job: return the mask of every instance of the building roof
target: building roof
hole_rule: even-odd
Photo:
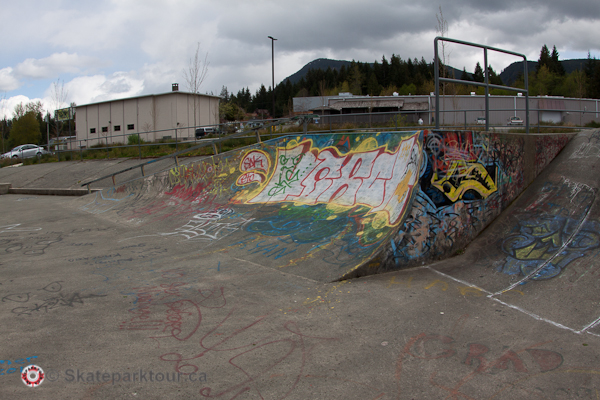
[[[211,95],[199,93],[194,94],[194,93],[182,91],[172,91],[163,93],[135,96],[127,98],[114,99],[97,102],[79,105],[76,105],[75,108],[93,105],[109,103],[113,102],[130,100],[137,99],[152,97],[171,95],[177,94],[194,95],[205,97],[209,97],[213,98],[222,99],[222,97],[220,96]]]

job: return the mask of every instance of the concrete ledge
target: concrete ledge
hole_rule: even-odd
[[[9,193],[9,190],[12,186],[12,184],[6,183],[0,183],[0,195],[7,194]]]
[[[66,196],[81,196],[89,194],[87,189],[74,189],[52,188],[12,188],[8,187],[8,194],[15,194],[38,195],[43,195]],[[91,189],[90,192],[94,192],[101,191],[101,189]]]

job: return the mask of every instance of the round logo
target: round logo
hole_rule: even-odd
[[[21,377],[23,382],[29,387],[36,387],[40,385],[44,380],[44,374],[43,370],[39,367],[35,365],[29,365],[22,370]]]

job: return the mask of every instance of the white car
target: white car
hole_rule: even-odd
[[[479,117],[476,119],[476,123],[479,124],[485,125],[486,124],[486,120],[485,117]]]
[[[508,121],[508,125],[523,125],[524,122],[523,121],[520,117],[512,116]]]
[[[31,144],[24,144],[14,148],[10,151],[1,155],[0,158],[18,158],[23,159],[27,158],[40,157],[46,154],[52,154],[52,153],[39,146]]]

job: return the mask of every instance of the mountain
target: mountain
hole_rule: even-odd
[[[293,84],[297,83],[304,77],[305,77],[309,70],[321,70],[325,71],[329,68],[339,71],[342,66],[349,68],[352,62],[348,61],[340,60],[335,60],[323,58],[319,58],[312,61],[307,64],[295,73],[284,79],[283,79],[282,83],[288,80]],[[454,73],[454,78],[459,79],[462,73],[462,71],[449,66],[450,71]],[[367,63],[372,67],[374,63]]]
[[[283,82],[288,80],[293,84],[298,82],[307,74],[309,70],[321,70],[326,71],[329,67],[333,70],[338,70],[344,65],[347,69],[352,63],[348,61],[326,59],[324,58],[320,58],[310,62],[303,67],[298,71],[290,76],[284,79]]]
[[[499,74],[504,84],[510,86],[516,81],[523,72],[523,61],[519,61],[511,64]],[[584,68],[588,61],[587,59],[572,59],[570,60],[564,60],[560,61],[567,75],[576,70],[580,70]],[[527,64],[528,72],[530,73],[535,71],[537,67],[537,61],[528,61]]]
[[[282,82],[288,80],[293,84],[299,82],[307,73],[311,69],[316,70],[320,69],[325,71],[329,68],[340,71],[341,66],[350,67],[351,61],[325,59],[327,58],[320,58],[312,61],[307,64],[298,71],[283,80]],[[510,86],[516,81],[523,72],[523,62],[519,61],[511,64],[499,74],[504,84]],[[588,61],[587,59],[573,59],[560,61],[567,74],[579,69],[583,69]],[[460,79],[463,71],[452,67],[449,67],[455,78]],[[537,61],[528,61],[528,72],[534,72],[537,66]],[[372,66],[373,62],[368,64]]]

